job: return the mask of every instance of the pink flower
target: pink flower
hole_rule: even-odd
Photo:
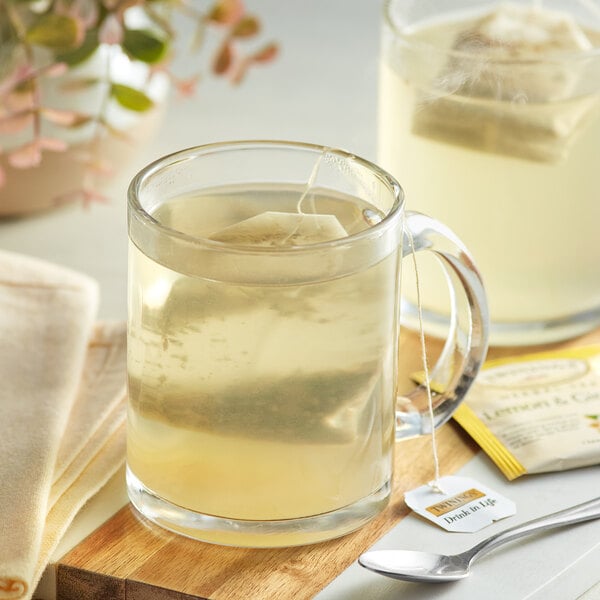
[[[36,105],[34,95],[29,91],[20,93],[18,92],[13,92],[7,95],[4,99],[4,106],[12,113],[22,112],[27,110],[31,111],[35,109]]]
[[[33,114],[31,110],[25,110],[13,113],[0,117],[0,134],[11,135],[21,131],[33,123]]]
[[[114,167],[112,163],[108,160],[97,157],[87,163],[87,167],[92,173],[103,176],[110,176],[114,174]]]
[[[214,6],[209,16],[210,20],[216,23],[224,25],[229,25],[237,23],[244,14],[245,8],[242,0],[219,0]]]
[[[98,36],[100,42],[111,45],[120,44],[122,43],[124,33],[122,24],[116,15],[112,14],[106,17],[100,28]]]
[[[235,49],[228,39],[226,39],[217,52],[213,59],[212,68],[213,73],[217,75],[222,75],[230,69],[235,60]]]
[[[8,154],[8,162],[13,168],[24,169],[30,168],[40,165],[42,158],[42,150],[48,150],[57,152],[67,150],[67,144],[63,141],[55,138],[39,137],[30,142],[20,146]]]
[[[42,108],[40,111],[44,118],[51,122],[64,127],[75,127],[84,124],[90,120],[90,116],[76,111],[48,108]]]
[[[34,141],[23,145],[12,151],[8,155],[8,162],[13,168],[24,169],[31,168],[37,166],[41,163],[42,155],[41,149],[36,139]]]
[[[86,189],[82,191],[84,207],[88,207],[94,203],[102,203],[106,204],[111,201],[104,195],[94,190]]]
[[[195,95],[198,84],[200,80],[200,76],[201,75],[197,74],[192,77],[181,79],[172,78],[174,84],[177,91],[182,97],[187,98],[191,97]]]
[[[56,152],[62,152],[67,151],[68,145],[65,141],[55,138],[41,137],[37,139],[38,144],[41,149]]]
[[[104,0],[103,3],[106,9],[110,11],[114,10],[117,6],[119,2],[119,0]]]
[[[31,77],[35,72],[33,67],[29,64],[19,66],[15,69],[7,76],[0,80],[0,97],[6,96],[14,90],[18,85]]]
[[[73,0],[71,8],[72,13],[81,19],[86,29],[89,29],[95,26],[98,20],[98,7],[96,2],[92,0]]]
[[[68,71],[68,67],[67,63],[61,62],[56,62],[43,69],[43,74],[49,77],[58,77],[64,74]]]

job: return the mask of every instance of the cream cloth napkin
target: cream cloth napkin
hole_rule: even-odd
[[[0,599],[30,599],[49,558],[74,516],[87,500],[102,487],[123,463],[125,455],[125,328],[123,324],[95,324],[98,293],[96,284],[85,276],[38,260],[0,251],[0,427]]]

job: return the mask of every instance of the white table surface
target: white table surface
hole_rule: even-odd
[[[253,70],[241,87],[232,90],[223,80],[204,80],[194,100],[172,99],[159,134],[113,186],[110,205],[95,205],[86,211],[78,205],[24,219],[0,222],[0,248],[41,257],[87,273],[99,282],[101,291],[100,319],[124,319],[126,315],[126,251],[125,194],[128,180],[141,165],[168,152],[203,143],[236,139],[290,139],[341,147],[372,160],[376,158],[377,57],[379,41],[380,3],[373,0],[305,0],[296,3],[277,0],[247,0],[248,9],[259,14],[264,26],[264,39],[278,39],[283,50],[276,63]],[[485,558],[476,566],[472,578],[457,584],[428,587],[385,579],[368,572],[355,565],[342,574],[318,596],[319,600],[413,598],[539,600],[599,599],[600,561],[600,521],[535,540],[519,543]],[[463,469],[518,502],[518,515],[498,523],[477,534],[448,534],[412,515],[377,543],[378,548],[426,548],[432,550],[460,551],[482,537],[508,525],[600,494],[599,468],[526,479],[509,485],[481,454]],[[109,487],[78,519],[78,528],[65,539],[61,550],[73,544],[81,534],[93,528],[99,515],[109,515],[124,503],[122,477],[114,480]],[[177,67],[189,70],[191,57],[180,57]],[[43,598],[52,598],[47,579]]]
[[[600,596],[600,572],[600,519],[550,533],[522,539],[500,548],[474,563],[471,574],[466,580],[445,584],[417,584],[398,581],[368,572],[356,563],[344,572],[317,596],[315,600],[363,600],[367,598],[381,600],[471,600],[567,600],[576,599],[597,600]],[[517,503],[517,512],[514,516],[503,519],[475,533],[449,533],[412,513],[378,541],[372,548],[380,550],[400,549],[453,554],[466,550],[492,534],[517,524],[600,496],[600,466],[573,470],[558,474],[535,475],[508,482],[481,451],[475,458],[459,471],[459,475],[472,478]]]

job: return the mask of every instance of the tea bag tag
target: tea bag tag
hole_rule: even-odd
[[[435,486],[428,484],[405,493],[405,501],[408,506],[420,515],[439,526],[448,531],[472,533],[480,530],[498,520],[514,515],[516,511],[515,503],[484,485],[470,478],[454,476],[444,476],[435,482]]]
[[[472,479],[454,476],[440,477],[440,470],[435,431],[432,398],[433,382],[430,380],[423,323],[420,284],[415,252],[414,241],[409,233],[409,241],[416,278],[417,300],[421,354],[423,370],[423,382],[427,390],[429,414],[431,422],[431,438],[434,469],[434,480],[420,487],[405,493],[405,503],[420,515],[435,523],[448,531],[463,532],[475,532],[497,520],[515,514],[517,508],[513,502]]]

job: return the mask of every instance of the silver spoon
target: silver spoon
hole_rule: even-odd
[[[454,555],[444,555],[415,551],[393,550],[369,551],[361,555],[358,560],[360,565],[379,574],[398,579],[413,582],[447,582],[459,580],[468,576],[470,567],[475,560],[506,543],[537,532],[576,523],[600,518],[600,497],[572,507],[526,522],[493,535],[467,551]]]

